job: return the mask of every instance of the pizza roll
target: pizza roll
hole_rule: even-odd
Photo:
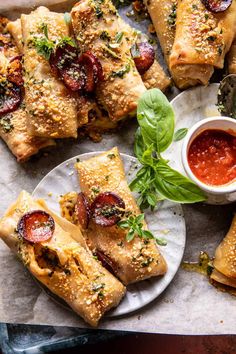
[[[160,65],[156,59],[155,58],[154,62],[148,70],[142,75],[142,79],[146,88],[149,89],[153,88],[157,88],[164,92],[170,85],[171,81],[170,79],[165,73],[163,69]]]
[[[225,54],[229,51],[236,32],[236,3],[234,0],[231,5],[226,11],[219,13],[214,13],[207,10],[201,0],[189,1],[191,0],[183,0],[178,2],[175,38],[170,57],[170,68],[175,77],[186,80],[188,85],[193,80],[204,85],[208,83],[215,67],[223,69]],[[181,85],[181,88],[186,87],[186,85]]]
[[[160,89],[160,90],[164,91],[170,86],[171,82],[170,78],[166,75],[163,69],[159,63],[158,62],[156,58],[155,57],[153,64],[144,72],[146,73],[141,74],[142,80],[144,84],[147,89],[156,88]],[[132,48],[136,45],[139,49],[139,45],[141,45],[145,43],[148,43],[148,38],[144,33],[140,33],[138,32],[128,24],[127,23],[125,24],[126,28],[126,32],[129,39],[129,43],[131,50],[131,54],[132,52]],[[146,57],[142,57],[143,61],[145,62]],[[154,52],[154,47],[153,50]]]
[[[125,32],[126,28],[124,21],[120,18],[110,0],[105,0],[101,2],[86,0],[82,0],[73,7],[71,12],[73,29],[77,40],[80,47],[83,52],[88,51],[92,52],[99,60],[102,66],[104,75],[104,80],[98,83],[96,91],[96,96],[99,104],[107,111],[109,116],[112,121],[116,121],[135,115],[137,106],[138,99],[146,89],[132,59],[130,51],[129,39]]]
[[[23,162],[33,155],[37,153],[40,149],[54,144],[53,140],[44,138],[34,137],[29,134],[27,123],[28,119],[27,113],[25,109],[24,96],[22,88],[23,83],[21,61],[21,57],[19,56],[19,52],[12,38],[6,29],[8,21],[4,18],[0,18],[0,39],[2,43],[2,49],[0,52],[0,74],[1,82],[3,86],[0,88],[2,96],[6,98],[6,101],[3,100],[3,106],[1,106],[2,113],[0,113],[0,136],[6,143],[11,151],[16,157],[19,162]],[[7,98],[7,87],[12,94],[11,97]],[[3,110],[8,100],[9,99],[8,109]]]
[[[173,44],[175,35],[175,20],[176,16],[177,0],[168,0],[164,2],[161,0],[143,0],[146,6],[151,18],[158,38],[165,58],[167,65],[169,65],[169,58]]]
[[[23,190],[17,200],[8,210],[0,221],[0,237],[18,256],[34,277],[44,285],[52,292],[62,299],[78,314],[87,322],[92,326],[97,326],[98,322],[105,312],[113,307],[118,305],[125,292],[125,287],[113,276],[96,261],[91,253],[86,247],[79,228],[51,212],[43,201],[34,201],[28,193]]]
[[[120,228],[117,224],[102,226],[97,224],[92,217],[87,228],[83,230],[83,234],[89,247],[113,272],[124,284],[132,283],[155,276],[166,274],[167,267],[166,263],[159,251],[153,239],[148,240],[143,238],[135,237],[129,242],[126,238],[128,231]],[[123,164],[117,148],[114,148],[97,156],[76,164],[81,190],[91,204],[97,196],[101,196],[105,193],[116,195],[116,199],[121,199],[125,205],[125,214],[137,216],[141,213],[133,197],[126,180]],[[70,200],[73,206],[73,194]],[[64,198],[65,203],[62,202],[62,211],[66,201]],[[71,222],[77,222],[74,218]],[[147,227],[144,221],[144,228]],[[73,215],[73,212],[69,214]]]
[[[215,254],[215,258],[213,262],[214,269],[211,275],[211,279],[223,284],[229,286],[236,288],[236,246],[235,248],[236,242],[236,215],[235,215],[232,222],[231,226],[227,234],[223,240],[217,248]]]
[[[235,39],[232,45],[228,55],[228,70],[229,74],[236,74],[236,39]]]
[[[174,80],[177,86],[180,86],[181,84],[177,78],[176,79],[174,75],[169,66],[169,59],[175,36],[175,24],[176,18],[177,0],[168,0],[164,2],[160,0],[143,0],[146,6],[153,23],[157,36],[159,40],[164,57],[172,77]]]
[[[77,104],[76,99],[73,95],[58,78],[53,75],[49,63],[39,52],[44,46],[44,41],[49,42],[49,46],[63,38],[68,37],[69,33],[69,29],[64,20],[63,14],[51,12],[46,7],[39,7],[28,15],[22,15],[21,20],[24,48],[25,89],[26,101],[26,108],[29,115],[28,123],[30,132],[34,135],[38,136],[60,138],[73,137],[77,137]],[[38,40],[42,40],[38,51],[34,42]]]

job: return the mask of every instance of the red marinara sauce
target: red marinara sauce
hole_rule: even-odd
[[[188,161],[190,168],[196,177],[205,184],[218,186],[228,184],[236,179],[236,136],[231,134],[228,132],[221,130],[208,129],[199,134],[193,141],[190,146],[188,153]]]

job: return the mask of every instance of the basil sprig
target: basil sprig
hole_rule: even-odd
[[[144,229],[143,220],[144,222],[144,214],[141,214],[137,216],[130,215],[127,219],[119,221],[117,225],[122,229],[127,230],[129,230],[126,236],[126,240],[129,242],[133,240],[136,237],[138,237],[145,240],[153,239],[155,240],[157,244],[164,246],[167,244],[166,240],[154,236],[153,233],[148,230]]]
[[[167,149],[173,141],[175,124],[174,119],[174,112],[169,102],[164,94],[158,89],[152,89],[146,91],[141,97],[138,103],[137,115],[139,127],[135,135],[134,153],[142,165],[141,169],[137,172],[136,177],[130,184],[131,190],[139,193],[139,197],[137,201],[142,210],[149,208],[154,209],[158,202],[167,199],[175,202],[184,203],[192,203],[204,201],[206,198],[202,190],[189,179],[173,169],[169,166],[167,161],[160,154]]]

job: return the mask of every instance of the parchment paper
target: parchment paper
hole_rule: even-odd
[[[210,285],[205,277],[199,274],[186,271],[180,268],[174,280],[163,294],[156,301],[132,315],[117,319],[104,319],[98,327],[107,329],[174,334],[236,334],[235,313],[236,298],[226,293],[220,292]],[[48,297],[32,279],[30,275],[11,253],[9,249],[0,241],[0,322],[50,325],[86,327],[85,323],[75,314],[61,307]],[[34,158],[29,162],[22,165],[18,164],[15,159],[2,141],[0,143],[0,215],[2,215],[11,202],[13,202],[22,189],[32,192],[40,180],[54,167],[68,158],[79,154],[96,150],[105,150],[117,145],[122,153],[133,154],[133,137],[136,126],[136,122],[129,122],[116,134],[105,135],[102,142],[96,144],[86,139],[80,141],[66,140],[58,142],[58,146],[47,154],[43,153]],[[236,204],[224,206],[212,206],[199,204],[184,207],[187,229],[187,242],[184,259],[190,261],[196,261],[200,251],[207,251],[212,257],[216,247],[228,230]],[[25,13],[32,4],[53,3],[54,7],[63,1],[39,1],[26,0],[16,1],[0,0],[0,13],[12,13],[14,18],[24,7]],[[67,7],[63,5],[63,11]],[[14,8],[13,12],[9,11]]]

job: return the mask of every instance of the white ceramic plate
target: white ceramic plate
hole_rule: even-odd
[[[148,304],[158,297],[165,289],[174,277],[180,265],[184,251],[186,234],[184,216],[180,205],[166,201],[161,204],[157,211],[146,213],[146,219],[150,230],[160,237],[164,237],[167,241],[167,246],[160,247],[161,251],[167,262],[168,266],[168,272],[162,277],[154,278],[147,280],[128,286],[127,293],[120,305],[109,313],[108,316],[113,317],[127,314],[139,309]],[[100,153],[98,152],[92,152],[77,156],[66,161],[61,164],[48,173],[37,186],[33,193],[34,198],[44,198],[49,207],[59,214],[60,210],[58,201],[61,195],[73,190],[80,191],[78,180],[74,167],[77,158],[83,161]],[[137,166],[137,159],[127,155],[121,154],[124,163],[126,175],[129,182],[134,178],[136,171],[135,166]]]
[[[203,119],[215,116],[220,116],[217,106],[217,96],[219,84],[210,84],[208,87],[201,86],[187,90],[181,93],[172,100],[171,103],[175,113],[175,121],[176,119],[175,131],[181,128],[190,128],[196,123]],[[182,162],[181,155],[183,140],[177,142],[173,142],[170,147],[162,154],[166,159],[170,160],[170,165],[181,173],[186,175]],[[236,192],[229,195],[209,195],[208,198],[207,203],[212,204],[226,204],[236,200]]]

